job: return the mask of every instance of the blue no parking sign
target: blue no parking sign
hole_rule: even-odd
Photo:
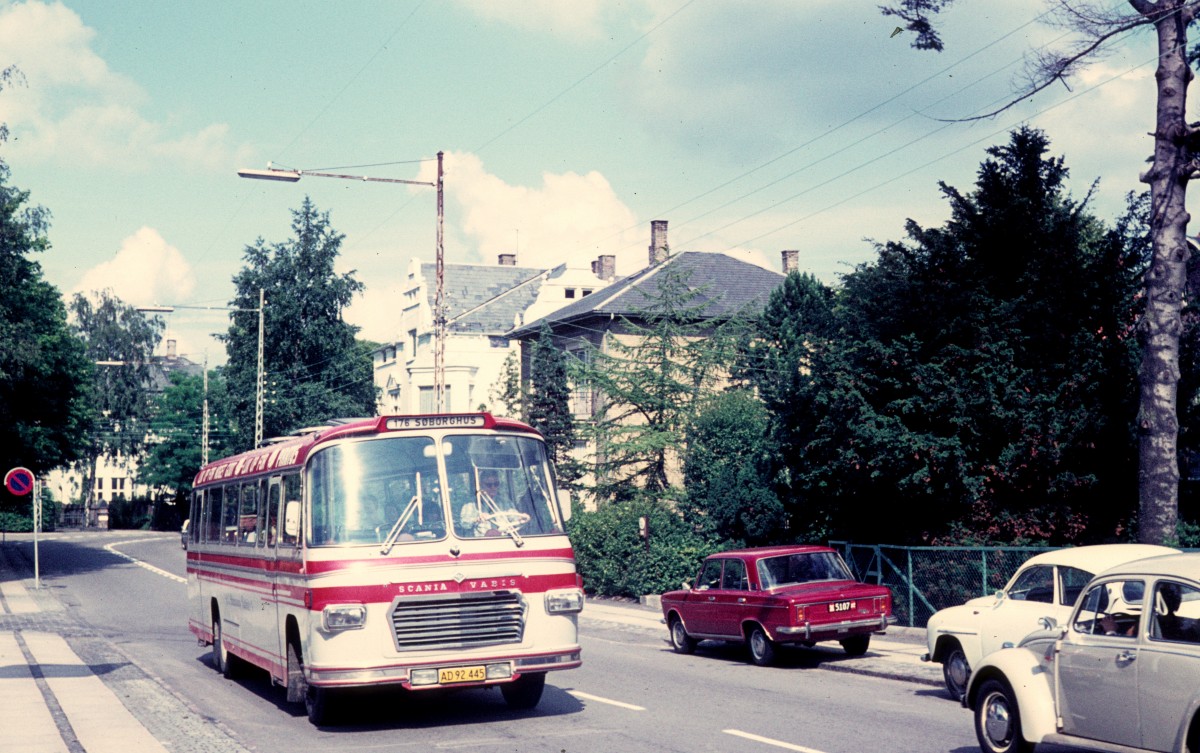
[[[10,493],[19,496],[23,496],[32,492],[34,487],[34,476],[31,471],[23,467],[18,467],[10,470],[5,476],[4,482],[5,486]]]

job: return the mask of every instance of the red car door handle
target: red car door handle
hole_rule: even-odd
[[[744,597],[739,597],[738,599],[738,603],[744,603],[746,602],[746,598]]]

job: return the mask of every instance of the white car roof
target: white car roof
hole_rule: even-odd
[[[1119,574],[1182,577],[1200,581],[1200,552],[1192,552],[1159,556],[1123,563],[1105,570],[1102,574],[1107,575]]]
[[[1026,561],[1021,568],[1034,564],[1045,564],[1060,565],[1078,568],[1091,573],[1097,573],[1127,562],[1170,554],[1178,554],[1180,550],[1168,547],[1143,544],[1121,543],[1062,548],[1039,554]]]

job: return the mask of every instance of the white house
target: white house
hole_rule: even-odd
[[[615,256],[602,256],[585,268],[564,264],[551,269],[517,267],[515,254],[500,254],[496,265],[470,264],[445,264],[443,278],[444,305],[447,319],[444,358],[445,391],[442,409],[446,411],[473,411],[489,405],[491,392],[503,378],[504,364],[510,353],[517,352],[517,344],[506,334],[516,326],[541,317],[607,286],[615,276]],[[436,265],[413,257],[409,264],[407,277],[398,295],[398,319],[395,338],[373,351],[375,385],[381,390],[377,410],[382,414],[434,413],[434,313],[436,290]]]

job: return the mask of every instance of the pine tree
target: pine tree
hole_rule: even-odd
[[[549,325],[543,322],[539,337],[533,343],[530,361],[530,376],[525,409],[527,421],[545,437],[551,458],[556,466],[560,480],[568,487],[582,475],[582,470],[571,454],[575,444],[575,423],[570,407],[570,392],[565,354],[555,345]]]

